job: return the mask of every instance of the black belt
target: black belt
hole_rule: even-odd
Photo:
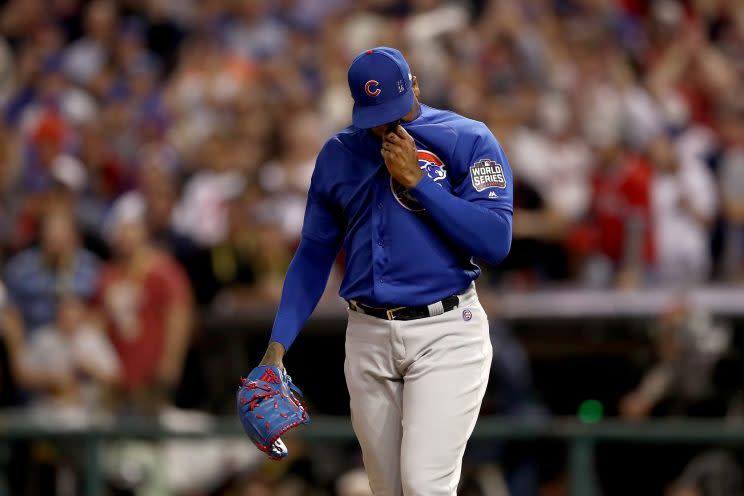
[[[431,314],[428,306],[382,308],[374,307],[349,299],[348,303],[350,309],[364,314],[387,320],[398,320],[405,321],[419,319],[441,314],[437,313]],[[459,307],[459,297],[455,295],[442,299],[441,302],[444,313]]]

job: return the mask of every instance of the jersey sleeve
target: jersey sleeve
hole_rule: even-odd
[[[439,186],[426,174],[411,191],[426,209],[427,214],[446,237],[467,253],[494,264],[499,263],[510,251],[512,232],[512,205],[513,189],[511,172],[502,148],[484,124],[478,124],[477,133],[465,133],[462,139],[457,143],[454,155],[452,193]]]
[[[284,348],[288,350],[317,305],[325,289],[333,264],[338,252],[338,247],[316,241],[307,237],[303,237],[290,265],[285,278],[280,302],[273,326],[270,340],[280,343]]]
[[[472,138],[468,140],[462,139],[463,143],[458,143],[455,157],[459,171],[458,180],[453,186],[453,194],[469,202],[476,203],[490,210],[500,210],[513,214],[513,178],[510,166],[505,153],[499,142],[485,125],[477,122]]]
[[[331,183],[329,175],[332,171],[333,165],[341,159],[337,144],[331,139],[323,148],[317,158],[310,185],[304,218],[302,233],[303,237],[322,243],[337,244],[343,239],[344,234],[342,218],[337,208],[331,200],[330,191]]]

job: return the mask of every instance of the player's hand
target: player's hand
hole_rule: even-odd
[[[423,177],[423,173],[418,164],[415,142],[402,126],[398,125],[394,132],[387,132],[383,137],[381,152],[387,167],[392,177],[407,189],[413,189]]]

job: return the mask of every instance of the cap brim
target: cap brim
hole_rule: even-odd
[[[354,104],[352,115],[352,122],[355,127],[365,129],[371,128],[389,123],[400,119],[410,112],[414,102],[414,95],[412,87],[411,89],[392,100],[378,105],[368,106],[360,106]]]

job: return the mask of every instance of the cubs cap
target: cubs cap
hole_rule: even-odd
[[[410,112],[414,101],[412,75],[408,64],[400,51],[387,47],[377,47],[360,53],[351,63],[348,73],[348,82],[354,102],[352,117],[353,125],[359,128],[370,128],[386,124],[398,120]]]

